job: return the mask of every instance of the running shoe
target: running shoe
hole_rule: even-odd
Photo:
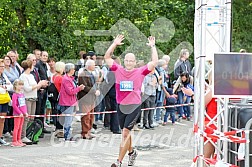
[[[69,139],[65,139],[65,142],[76,142],[76,140],[72,137]]]
[[[24,137],[23,139],[22,137],[22,141],[21,139],[22,143],[24,143],[28,145],[32,145],[32,141],[30,140],[26,137]]]
[[[138,155],[137,150],[133,149],[133,152],[128,154],[129,156],[128,166],[134,166],[135,162],[136,162],[136,158]]]
[[[116,162],[111,165],[111,167],[121,167],[122,165],[122,164],[118,159]]]
[[[8,132],[4,134],[4,137],[7,138],[11,138],[12,136],[10,132]]]
[[[10,145],[10,143],[8,143],[2,138],[0,138],[0,144],[6,146]]]
[[[182,121],[182,117],[179,117],[177,120],[177,122],[181,122]]]

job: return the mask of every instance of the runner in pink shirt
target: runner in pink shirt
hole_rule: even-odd
[[[150,73],[154,69],[157,64],[158,60],[158,56],[157,51],[155,47],[155,37],[149,37],[148,39],[149,43],[147,45],[151,47],[152,57],[152,61],[148,63],[148,64],[144,66],[139,68],[135,68],[136,64],[136,59],[134,53],[128,53],[125,55],[124,62],[125,68],[116,63],[111,57],[112,54],[117,46],[123,44],[124,36],[119,34],[115,39],[111,46],[107,50],[104,57],[106,64],[110,67],[111,71],[114,71],[116,80],[116,99],[118,104],[117,111],[120,126],[122,130],[122,142],[121,142],[119,155],[117,161],[110,166],[113,167],[121,167],[122,161],[127,151],[129,151],[129,159],[128,166],[132,166],[135,164],[135,160],[138,154],[136,150],[132,146],[132,138],[130,132],[135,124],[138,117],[141,112],[141,87],[145,76]]]

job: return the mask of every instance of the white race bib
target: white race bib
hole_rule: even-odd
[[[19,106],[20,107],[25,106],[26,105],[25,100],[25,98],[24,97],[20,97],[18,98]]]
[[[133,91],[133,81],[120,81],[120,91]]]

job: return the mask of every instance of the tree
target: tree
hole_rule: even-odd
[[[238,51],[242,48],[246,49],[248,52],[252,52],[252,44],[251,46],[252,40],[252,35],[251,28],[252,24],[250,21],[252,18],[250,14],[248,14],[252,12],[252,2],[249,0],[235,0],[234,2],[233,0],[232,17],[233,17],[232,20],[232,51]]]
[[[93,36],[87,36],[84,30],[108,30],[121,19],[126,18],[146,36],[151,35],[150,28],[153,22],[161,17],[169,19],[173,22],[175,29],[174,36],[170,35],[170,40],[164,41],[158,41],[157,46],[163,53],[168,54],[176,48],[181,42],[186,41],[193,45],[194,23],[194,1],[188,0],[158,0],[154,1],[142,0],[123,0],[119,1],[99,0],[90,1],[86,0],[17,0],[13,1],[9,0],[2,0],[0,8],[0,27],[1,25],[0,35],[1,39],[0,44],[0,51],[1,55],[6,54],[11,48],[17,48],[22,60],[23,59],[35,49],[47,50],[50,56],[54,56],[60,59],[74,59],[78,57],[77,54],[80,50],[94,50],[94,45],[96,41],[111,41],[112,37],[101,36],[97,37]],[[232,37],[233,50],[238,51],[241,47],[251,51],[252,47],[251,42],[252,36],[250,31],[251,23],[249,23],[252,3],[247,0],[235,0],[233,6],[233,32]],[[125,39],[125,45],[116,50],[116,54],[122,53],[131,43]],[[137,57],[146,61],[149,57],[144,52]],[[179,56],[176,51],[173,56]],[[193,56],[190,56],[191,62],[193,62]],[[141,48],[141,44],[137,47]]]
[[[146,0],[117,1],[99,0],[92,1],[84,0],[56,0],[52,1],[44,0],[15,0],[17,1],[3,0],[1,8],[1,34],[2,40],[0,44],[0,51],[2,55],[12,48],[17,48],[20,54],[23,58],[35,48],[48,51],[50,55],[60,58],[76,58],[76,54],[80,49],[87,50],[93,50],[94,43],[98,40],[111,40],[111,37],[89,37],[84,35],[84,30],[108,30],[112,26],[120,19],[125,18],[130,20],[146,36],[150,36],[150,26],[153,21],[161,16],[171,19],[174,23],[176,28],[176,32],[173,39],[164,43],[160,44],[159,48],[165,53],[169,53],[176,45],[182,41],[187,40],[193,43],[193,19],[180,19],[189,14],[193,16],[194,8],[192,1],[170,1],[160,0],[151,2]],[[74,30],[80,30],[82,34],[79,36],[74,35]],[[128,45],[125,45],[122,50]]]

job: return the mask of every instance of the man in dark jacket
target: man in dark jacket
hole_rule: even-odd
[[[190,75],[192,67],[190,62],[189,61],[189,51],[186,49],[182,49],[180,53],[179,59],[175,62],[174,69],[174,79],[177,80],[178,78],[181,74],[181,73],[186,72],[188,72]]]
[[[107,66],[107,70],[106,75],[104,74],[103,88],[103,92],[102,92],[105,97],[105,102],[107,112],[108,111],[115,111],[117,110],[116,93],[115,83],[116,79],[115,80],[115,75]],[[121,130],[119,126],[118,114],[117,112],[115,113],[106,113],[104,119],[104,127],[110,127],[110,129],[113,133],[114,134],[121,134]],[[120,62],[119,58],[115,57],[113,57],[111,58],[119,64],[120,64]]]
[[[92,73],[95,69],[95,64],[94,60],[87,60],[86,65],[85,63],[85,68],[82,73],[79,74],[78,81],[78,85],[81,84],[85,85],[85,86],[84,90],[80,91],[77,96],[79,101],[79,109],[84,113],[92,113],[94,112],[96,96],[100,96],[100,92],[97,88],[95,83],[96,83],[94,75]],[[94,136],[90,134],[92,133],[89,131],[91,131],[94,119],[94,115],[92,114],[87,114],[81,118],[82,131],[81,134],[84,140],[85,139],[92,139]]]
[[[46,51],[42,51],[41,53],[40,60],[39,59],[35,66],[39,75],[39,79],[42,80],[48,80],[47,71],[47,67],[46,63],[48,59],[48,53]],[[47,87],[43,87],[39,90],[38,91],[38,101],[36,103],[36,110],[35,114],[38,115],[44,115],[45,113],[45,109],[47,97]],[[43,132],[41,136],[42,137],[43,137],[43,133],[51,133],[44,128],[43,127]],[[40,119],[44,124],[44,117],[40,117],[37,119]]]

